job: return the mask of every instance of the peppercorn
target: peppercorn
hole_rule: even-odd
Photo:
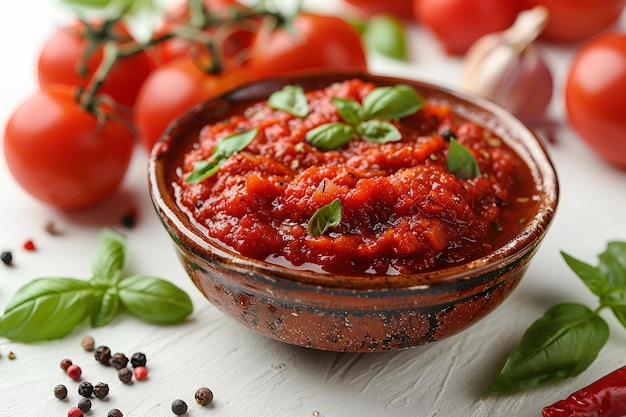
[[[94,356],[96,360],[97,361],[104,365],[108,366],[111,358],[111,352],[108,346],[101,346],[96,349]]]
[[[181,399],[177,399],[172,402],[171,407],[172,412],[177,415],[182,415],[186,413],[188,409],[188,408],[187,404]]]
[[[32,240],[28,240],[23,244],[23,248],[28,251],[32,251],[36,250],[36,248],[34,243]]]
[[[13,351],[9,351],[9,352],[7,356],[9,360],[12,360],[16,359],[16,355]]]
[[[197,403],[203,406],[206,406],[212,403],[213,399],[213,394],[212,392],[209,388],[203,387],[197,390],[195,394],[195,399]]]
[[[86,412],[90,411],[90,410],[92,406],[91,400],[87,398],[81,398],[78,403],[77,405],[80,410],[86,413]]]
[[[79,395],[84,396],[82,397],[89,398],[93,394],[94,390],[94,386],[90,383],[86,381],[84,381],[79,385],[78,390]]]
[[[85,350],[90,352],[94,350],[95,344],[94,338],[90,336],[85,336],[81,339],[80,343],[84,350]]]
[[[67,371],[68,368],[73,364],[72,360],[68,359],[64,359],[60,362],[60,366],[62,370]]]
[[[128,228],[132,228],[136,225],[137,221],[138,213],[136,208],[135,207],[131,207],[122,217],[122,225]]]
[[[67,416],[70,417],[82,417],[84,416],[84,412],[79,408],[75,406],[69,409],[68,412]]]
[[[111,358],[109,361],[109,364],[114,367],[116,368],[114,369],[120,370],[126,367],[129,361],[129,359],[122,353],[115,353]]]
[[[133,374],[133,371],[128,368],[124,368],[119,370],[118,375],[119,380],[124,383],[127,384],[131,382]]]
[[[13,257],[11,252],[9,251],[5,251],[0,254],[0,258],[3,263],[8,266],[10,266],[12,265]]]
[[[102,399],[106,397],[109,393],[109,388],[108,384],[100,382],[99,383],[95,385],[93,393],[97,398]]]
[[[123,413],[118,409],[112,409],[108,411],[107,417],[123,417]]]
[[[138,366],[134,368],[134,375],[136,380],[141,380],[146,379],[148,375],[148,371],[146,367],[142,366]]]
[[[144,366],[145,366],[147,362],[146,355],[143,353],[139,352],[132,354],[130,361],[133,367]]]
[[[67,369],[66,372],[69,377],[76,381],[80,379],[82,372],[81,368],[79,366],[71,364]]]
[[[65,385],[60,384],[56,386],[55,385],[54,392],[55,397],[61,400],[65,399],[66,398],[68,393]]]

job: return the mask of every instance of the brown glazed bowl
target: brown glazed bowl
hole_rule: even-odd
[[[519,283],[554,217],[558,198],[558,182],[554,168],[545,149],[533,132],[508,112],[488,101],[417,81],[360,74],[321,74],[256,82],[201,104],[174,123],[153,150],[149,162],[149,186],[154,205],[165,227],[175,243],[187,272],[197,287],[213,305],[238,322],[268,337],[288,343],[321,350],[357,352],[396,350],[421,345],[448,337],[462,331],[495,309]],[[191,149],[199,131],[204,125],[225,119],[237,103],[263,99],[285,85],[297,84],[306,89],[321,88],[350,77],[358,77],[378,85],[411,84],[423,97],[449,104],[457,115],[492,130],[513,148],[528,164],[536,182],[538,201],[533,216],[512,240],[483,258],[438,271],[409,275],[383,276],[340,276],[291,269],[244,257],[208,239],[202,229],[177,203],[175,182],[184,154]]]

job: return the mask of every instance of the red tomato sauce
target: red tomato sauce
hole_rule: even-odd
[[[264,102],[253,104],[242,113],[221,122],[203,127],[195,149],[186,155],[179,179],[180,202],[208,232],[209,236],[247,257],[299,268],[345,275],[366,274],[386,275],[415,273],[435,270],[481,257],[505,243],[516,234],[533,208],[535,185],[529,169],[516,153],[490,131],[453,115],[449,107],[428,103],[414,114],[393,122],[402,134],[402,141],[382,143],[354,140],[336,150],[322,151],[305,142],[306,132],[319,125],[341,119],[331,99],[336,96],[360,101],[376,86],[354,79],[306,93],[311,111],[305,118],[299,118],[284,111],[272,109]],[[184,180],[193,170],[196,161],[209,158],[217,141],[233,133],[259,127],[259,133],[245,149],[229,157],[216,174],[199,183],[188,183]],[[451,135],[473,152],[483,175],[475,179],[460,180],[447,170],[446,159]],[[343,213],[340,225],[319,236],[307,233],[307,223],[316,210],[336,199],[340,199]]]

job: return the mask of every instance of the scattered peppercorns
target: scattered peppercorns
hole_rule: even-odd
[[[112,409],[108,411],[107,417],[123,417],[123,413],[118,409]]]
[[[109,393],[109,388],[108,384],[100,382],[101,383],[96,384],[93,391],[94,394],[97,398],[102,399],[106,397]]]
[[[136,380],[140,381],[146,379],[148,375],[148,371],[146,367],[142,366],[138,366],[134,368],[133,372]]]
[[[66,398],[68,393],[67,389],[65,385],[60,384],[54,387],[54,394],[56,398],[62,400]]]
[[[137,209],[135,207],[131,207],[122,217],[121,221],[123,226],[128,227],[126,228],[131,228],[135,227],[136,223],[137,223],[138,213]]]
[[[172,402],[171,407],[172,412],[177,415],[182,415],[186,413],[188,409],[187,405],[184,401],[180,399],[177,399]]]
[[[71,359],[64,359],[60,361],[60,366],[62,370],[67,371],[68,368],[73,364]]]
[[[36,250],[36,248],[34,243],[32,240],[28,240],[23,244],[23,248],[28,251],[32,251]]]
[[[108,346],[101,346],[96,349],[94,356],[96,360],[97,361],[104,365],[108,366],[111,358],[111,352]]]
[[[139,352],[132,354],[130,361],[132,366],[136,368],[136,367],[140,366],[145,367],[147,362],[146,355],[143,353]]]
[[[206,406],[211,404],[213,400],[213,394],[211,390],[210,389],[205,387],[201,387],[196,391],[195,395],[195,399],[197,403],[203,406]]]
[[[84,412],[79,408],[75,406],[69,409],[68,412],[67,416],[70,417],[82,417],[84,416]]]
[[[53,236],[59,236],[63,234],[63,232],[57,228],[54,222],[52,221],[48,221],[44,226],[44,230],[49,234]]]
[[[84,382],[81,382],[78,388],[78,393],[83,397],[87,398],[91,397],[94,392],[94,386],[90,383],[86,381],[82,381]]]
[[[109,362],[111,366],[113,366],[115,369],[120,370],[126,367],[129,361],[129,360],[125,354],[121,353],[115,353],[111,358]]]
[[[95,341],[93,337],[89,336],[85,336],[81,339],[80,343],[84,350],[85,350],[90,352],[94,350],[95,346]]]
[[[131,382],[133,374],[132,370],[128,368],[124,368],[119,370],[118,375],[119,380],[124,383],[127,384]]]
[[[68,376],[74,380],[78,381],[82,375],[82,371],[80,367],[76,365],[72,364],[67,368],[66,372]]]
[[[89,411],[91,411],[90,410],[92,406],[91,400],[87,398],[81,398],[78,403],[77,406],[79,409],[85,413]]]
[[[13,262],[13,257],[11,252],[9,251],[5,251],[0,254],[0,258],[3,263],[8,266],[12,266]]]
[[[13,351],[9,351],[8,355],[8,359],[11,360],[12,360],[16,359],[16,355]]]

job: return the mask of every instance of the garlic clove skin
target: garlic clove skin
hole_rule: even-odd
[[[550,70],[537,47],[532,42],[539,35],[547,20],[547,9],[541,5],[533,9],[521,12],[513,26],[506,31],[486,35],[475,42],[466,54],[464,75],[462,85],[465,90],[485,97],[501,105],[524,120],[532,123],[542,120],[551,100],[553,89],[553,80]]]

